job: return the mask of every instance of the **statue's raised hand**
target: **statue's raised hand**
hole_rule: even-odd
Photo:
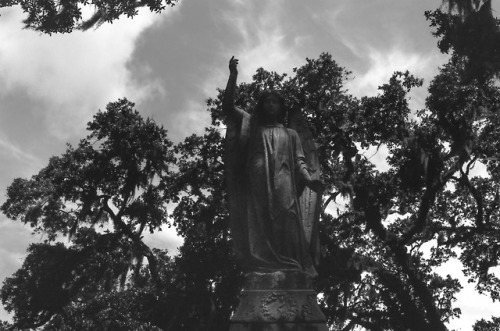
[[[235,58],[233,55],[229,62],[229,69],[231,74],[237,74],[238,72],[237,68],[238,62],[239,60]]]

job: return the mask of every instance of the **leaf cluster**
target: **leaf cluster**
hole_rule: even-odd
[[[0,8],[20,5],[23,11],[27,16],[23,22],[26,28],[48,34],[57,33],[70,33],[75,29],[82,30],[86,30],[93,27],[98,27],[104,23],[111,23],[123,16],[132,18],[138,14],[138,9],[142,7],[147,7],[151,12],[159,13],[164,10],[167,6],[174,6],[178,0],[114,0],[110,1],[94,0],[80,0],[76,1],[68,0],[40,0],[34,1],[22,0],[12,1],[1,1]],[[84,18],[82,11],[89,8],[93,9],[94,13],[88,18]]]
[[[467,78],[483,80],[492,75],[498,75],[500,68],[500,64],[498,60],[500,49],[500,22],[498,18],[494,17],[491,5],[491,0],[450,0],[442,2],[448,6],[447,12],[441,8],[431,11],[426,11],[425,16],[430,22],[430,26],[436,28],[434,35],[439,38],[438,47],[443,53],[447,53],[451,52],[454,56],[459,57],[465,60],[467,65]]]

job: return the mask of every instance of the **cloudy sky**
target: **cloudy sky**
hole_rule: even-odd
[[[436,44],[423,14],[425,10],[438,8],[441,0],[316,0],[312,1],[290,0],[261,1],[227,0],[181,0],[179,5],[158,15],[143,11],[133,20],[123,19],[112,24],[105,24],[96,30],[49,36],[23,29],[21,22],[24,16],[19,8],[0,9],[0,189],[3,193],[15,177],[30,177],[47,164],[49,157],[64,152],[67,142],[75,143],[85,135],[86,124],[98,109],[104,109],[107,103],[123,96],[135,102],[139,111],[167,128],[171,139],[176,142],[193,133],[201,133],[210,120],[205,108],[205,99],[216,95],[216,88],[225,86],[228,72],[227,63],[232,54],[240,59],[240,81],[249,81],[257,68],[291,73],[292,68],[304,64],[306,57],[315,58],[322,52],[329,52],[339,64],[353,72],[348,88],[357,96],[377,94],[377,86],[388,80],[394,70],[408,70],[428,82],[447,59],[437,51]],[[0,215],[0,277],[2,281],[20,267],[29,243],[39,241],[41,237],[33,237],[30,230]],[[466,288],[458,298],[463,314],[461,321],[451,324],[456,328],[468,331],[476,318],[488,318],[500,310],[500,304],[492,304],[488,298],[474,294],[473,288]],[[174,252],[179,242],[168,230],[149,239],[152,246],[167,248]],[[425,87],[415,92],[411,103],[415,108],[422,107],[426,93]],[[460,266],[453,265],[454,276],[460,276]],[[8,318],[6,312],[0,309],[0,319]],[[0,192],[0,203],[5,202],[5,194]]]

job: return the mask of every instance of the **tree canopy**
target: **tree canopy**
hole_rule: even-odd
[[[27,16],[23,22],[26,28],[49,34],[56,33],[71,33],[74,29],[85,30],[93,27],[97,27],[104,23],[111,23],[122,16],[131,18],[137,15],[139,8],[144,7],[158,14],[168,6],[174,6],[178,0],[123,0],[119,1],[85,0],[72,1],[64,0],[48,0],[40,1],[19,0],[17,1],[1,1],[0,8],[20,5],[23,11]],[[83,14],[85,10],[92,10],[93,14],[87,17]]]
[[[358,325],[370,330],[446,330],[445,322],[460,315],[460,309],[452,304],[461,284],[451,275],[439,275],[433,270],[453,258],[459,258],[478,290],[498,300],[500,281],[489,269],[499,263],[499,198],[497,134],[499,91],[493,79],[481,83],[467,79],[465,68],[452,61],[443,67],[430,85],[426,108],[415,113],[408,108],[407,93],[423,82],[407,72],[396,72],[375,97],[353,98],[344,88],[349,73],[325,53],[318,58],[309,60],[290,77],[259,69],[250,83],[240,83],[237,103],[250,110],[257,95],[267,88],[281,89],[291,107],[300,107],[307,116],[318,143],[324,181],[327,187],[321,226],[322,255],[316,289],[322,294],[321,303],[331,325],[347,327]],[[105,112],[98,112],[88,127],[90,134],[75,147],[70,146],[62,156],[52,158],[48,166],[30,179],[16,179],[8,189],[8,199],[1,208],[10,218],[20,220],[50,235],[46,243],[32,245],[23,267],[4,283],[1,294],[5,307],[14,313],[17,328],[43,325],[46,330],[63,326],[69,329],[81,329],[83,325],[125,327],[171,330],[215,330],[225,325],[236,304],[242,276],[231,250],[223,175],[223,121],[221,117],[222,90],[219,95],[207,101],[208,109],[212,114],[212,124],[202,136],[194,135],[174,147],[163,129],[150,120],[144,120],[126,99],[110,103]],[[148,248],[142,237],[143,230],[156,231],[171,221],[185,241],[176,257]],[[381,168],[369,158],[375,149],[388,149],[387,165]],[[471,176],[471,168],[480,162],[485,165],[489,178]],[[71,245],[52,242],[60,235],[70,236]],[[346,206],[337,210],[329,207],[336,200]],[[167,219],[167,202],[176,204]],[[95,310],[106,311],[94,317]]]
[[[497,75],[500,71],[499,51],[500,49],[500,22],[493,14],[491,0],[444,0],[443,3],[444,8],[440,8],[433,11],[428,11],[424,14],[431,23],[431,26],[436,28],[434,35],[439,38],[438,45],[439,49],[444,53],[450,53],[456,58],[464,62],[467,66],[467,79],[474,79],[487,80],[489,75]]]

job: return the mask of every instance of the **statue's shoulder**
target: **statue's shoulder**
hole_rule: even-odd
[[[296,130],[292,128],[288,128],[290,127],[286,128],[290,136],[291,136],[295,138],[299,139],[299,136]]]

